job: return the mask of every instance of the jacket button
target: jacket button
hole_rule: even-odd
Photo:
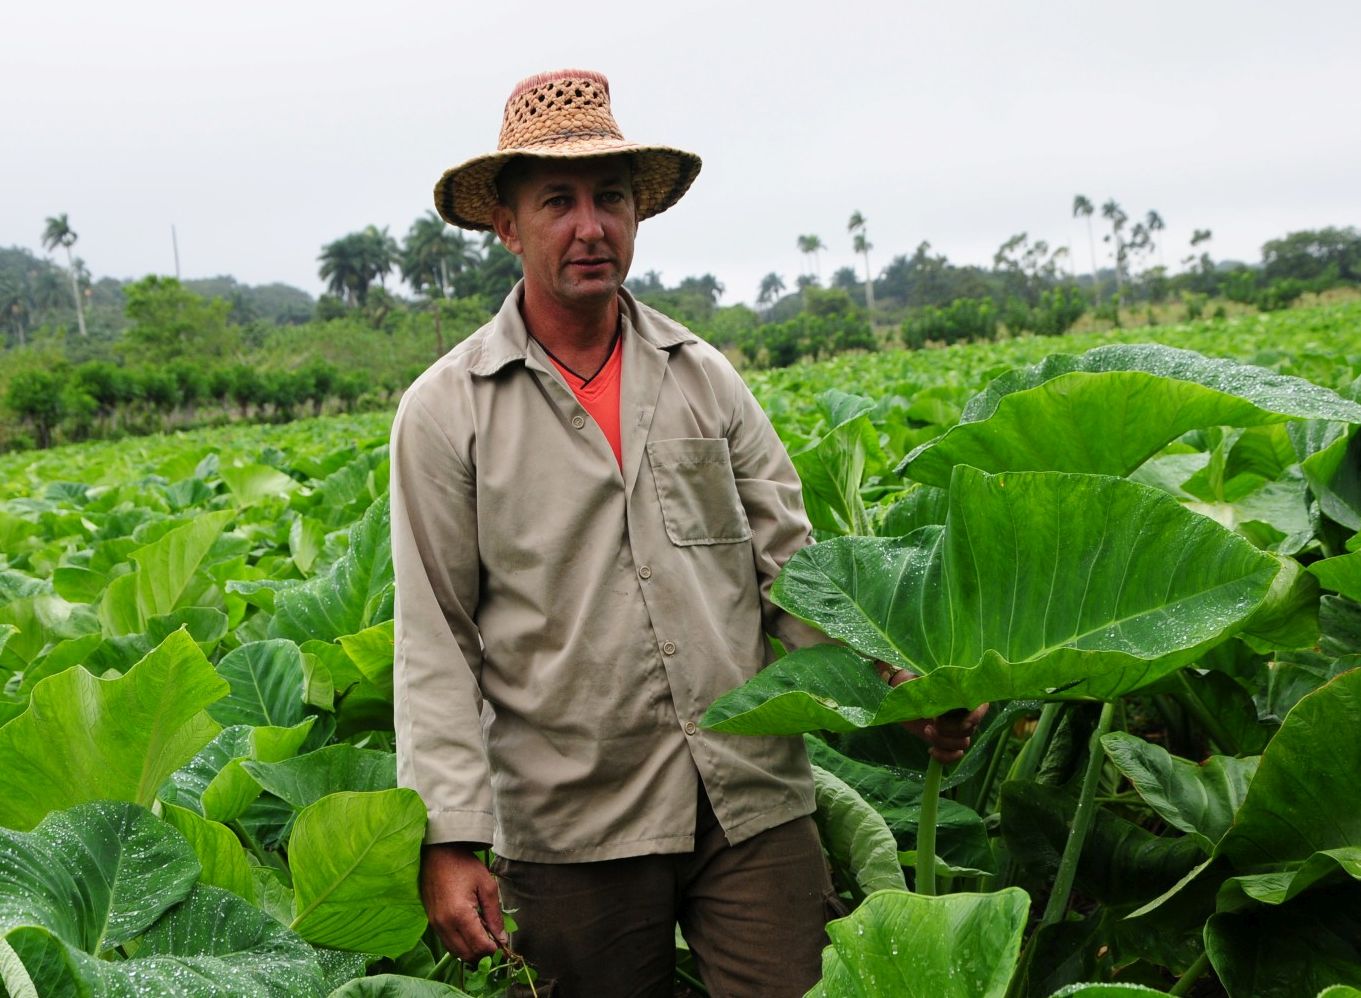
[[[585,418],[579,414],[572,417],[571,422],[574,428],[581,429],[585,426]]]
[[[638,573],[639,577],[645,580],[650,579],[652,575],[652,571],[649,566],[645,565],[639,568]]]
[[[661,649],[664,655],[670,656],[675,654],[677,650],[677,646],[673,641],[669,641],[664,642]]]
[[[696,734],[697,728],[694,722],[686,722],[684,726],[684,730],[687,735],[692,735]]]

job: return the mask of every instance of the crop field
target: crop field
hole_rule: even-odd
[[[954,998],[1155,993],[1248,998],[1361,995],[1361,375],[1361,302],[1184,325],[840,357],[749,377],[797,465],[819,542],[792,558],[774,589],[777,602],[838,641],[791,652],[710,707],[704,724],[721,732],[802,735],[814,764],[820,829],[837,884],[853,913],[832,924],[817,995]],[[0,457],[0,995],[528,995],[533,973],[504,955],[467,968],[446,954],[427,925],[416,884],[426,810],[416,793],[396,786],[392,725],[393,576],[388,538],[388,412],[104,442]],[[965,759],[943,770],[897,723],[988,702],[993,707]],[[919,674],[892,690],[876,676],[875,659]]]

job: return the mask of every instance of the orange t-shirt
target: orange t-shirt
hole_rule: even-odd
[[[562,374],[578,401],[601,429],[622,471],[622,455],[620,409],[620,389],[622,365],[622,336],[618,336],[603,366],[591,378],[584,379],[549,354],[550,359]]]

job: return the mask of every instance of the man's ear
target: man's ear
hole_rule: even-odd
[[[518,256],[522,254],[522,247],[518,238],[518,231],[513,213],[506,205],[498,204],[492,207],[492,222],[493,230],[500,241],[507,250]]]

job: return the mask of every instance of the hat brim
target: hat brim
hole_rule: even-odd
[[[583,141],[576,137],[569,143],[506,149],[471,159],[446,171],[434,187],[435,208],[444,220],[461,228],[486,231],[492,230],[492,211],[499,201],[495,181],[500,170],[511,160],[518,157],[546,159],[588,159],[627,154],[632,159],[635,206],[639,221],[656,215],[674,205],[686,192],[700,171],[701,161],[698,155],[670,147],[641,145],[610,138]]]

